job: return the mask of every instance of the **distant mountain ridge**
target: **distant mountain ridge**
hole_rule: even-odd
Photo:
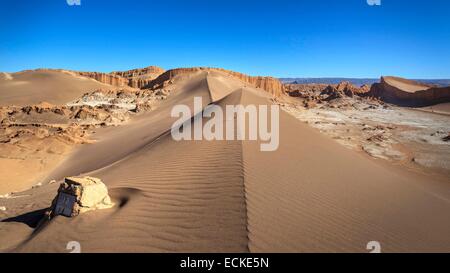
[[[340,82],[347,81],[355,85],[360,86],[365,84],[370,85],[381,82],[379,78],[279,78],[280,81],[285,84],[289,83],[306,84],[310,84],[314,83],[319,84],[339,84]],[[413,79],[413,80],[427,84],[431,84],[443,87],[450,86],[450,79]]]

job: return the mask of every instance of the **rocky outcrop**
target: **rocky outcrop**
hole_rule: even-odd
[[[196,67],[194,68],[181,68],[169,70],[162,74],[148,85],[149,88],[153,88],[155,86],[160,85],[170,80],[176,76],[185,74],[194,73],[200,71],[219,71],[229,75],[237,78],[257,88],[260,88],[272,94],[277,97],[282,95],[284,92],[284,86],[279,80],[272,77],[250,76],[241,73],[223,69],[218,68],[200,67]]]
[[[125,78],[129,78],[146,77],[144,78],[151,77],[156,78],[156,77],[165,72],[165,70],[159,67],[155,66],[148,66],[150,67],[134,69],[125,71],[119,71],[111,72],[111,74],[116,75],[118,75]]]
[[[450,87],[439,87],[397,77],[381,77],[380,83],[373,84],[367,95],[378,98],[386,102],[402,106],[416,107],[427,106],[446,102],[450,102]]]
[[[160,67],[154,66],[149,66],[149,67],[124,71],[119,71],[111,72],[111,74],[122,77],[128,79],[128,86],[135,88],[143,88],[148,85],[151,81],[155,79],[160,75],[166,71]]]
[[[250,76],[237,72],[222,69],[218,69],[221,71],[231,75],[258,88],[261,88],[277,97],[281,96],[284,92],[284,86],[279,80],[272,77]]]
[[[384,108],[384,103],[381,102],[374,98],[366,97],[370,87],[365,85],[358,87],[347,81],[343,81],[338,84],[327,85],[327,84],[285,84],[286,92],[289,96],[298,98],[305,108],[312,108],[319,107],[332,108],[351,109],[357,107],[362,109],[383,106]]]
[[[347,81],[343,81],[336,85],[318,84],[286,84],[285,87],[286,91],[290,96],[295,97],[308,98],[321,96],[323,98],[326,96],[329,100],[337,98],[348,97],[352,97],[356,95],[361,97],[366,95],[370,88],[366,85],[359,87],[354,86],[354,85]]]
[[[119,87],[123,87],[128,86],[129,80],[118,75],[111,74],[98,72],[76,72],[77,74],[82,76],[91,78],[103,83]]]
[[[155,66],[149,66],[149,67],[130,70],[124,71],[117,71],[109,73],[93,72],[74,72],[78,75],[91,78],[103,83],[108,84],[119,87],[124,87],[128,86],[133,88],[137,88],[141,89],[146,87],[153,80],[163,73],[164,71],[163,69]]]
[[[153,79],[154,78],[144,79],[137,79],[133,78],[128,80],[128,84],[130,87],[137,88],[141,89],[144,88],[149,85],[149,84]]]
[[[67,144],[79,144],[92,142],[89,138],[90,130],[96,128],[108,126],[116,126],[127,120],[137,113],[153,110],[158,107],[159,102],[166,99],[171,93],[171,87],[155,90],[145,89],[114,88],[100,89],[85,94],[77,100],[69,102],[64,105],[55,105],[45,102],[36,105],[20,106],[0,106],[0,143],[7,143],[24,145],[31,140],[36,140],[55,139],[60,140]]]
[[[335,87],[337,91],[342,92],[346,95],[350,97],[352,97],[355,95],[362,95],[368,92],[369,91],[369,87],[366,85],[362,85],[361,87],[357,87],[347,81],[342,81],[344,82],[341,82]]]
[[[91,210],[104,209],[110,208],[114,205],[111,200],[108,194],[108,190],[105,184],[100,179],[92,177],[67,177],[63,183],[59,187],[57,196],[55,198],[52,203],[50,215],[52,217],[58,215],[63,215],[68,217],[72,217]]]
[[[161,68],[154,66],[149,66],[149,67],[124,71],[117,71],[109,73],[91,72],[75,72],[79,75],[92,78],[103,83],[115,86],[122,87],[128,86],[134,88],[144,89],[149,88],[154,88],[159,85],[161,85],[178,75],[193,73],[200,71],[213,70],[222,72],[239,79],[257,88],[260,88],[272,94],[277,97],[281,96],[284,92],[284,85],[277,79],[272,77],[250,76],[241,73],[219,68],[200,67],[188,68],[181,68],[165,71]]]
[[[315,94],[317,95],[325,89],[329,85],[325,84],[298,84],[294,83],[296,84],[285,84],[285,91],[288,95],[292,97],[296,97],[305,98]]]

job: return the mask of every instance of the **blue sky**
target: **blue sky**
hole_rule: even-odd
[[[105,72],[157,65],[166,69],[178,67],[203,66],[221,67],[255,75],[268,75],[279,77],[376,77],[383,75],[396,75],[411,78],[450,78],[450,0],[381,0],[381,6],[369,6],[365,0],[284,0],[268,1],[170,0],[81,0],[81,6],[68,6],[65,0],[2,0],[0,8],[0,71],[14,72],[19,70],[43,67]]]

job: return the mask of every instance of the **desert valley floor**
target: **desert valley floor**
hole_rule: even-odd
[[[250,77],[226,70],[199,68],[161,72],[151,68],[144,72],[152,77],[146,80],[139,71],[101,75],[59,70],[33,70],[0,75],[0,252],[66,252],[67,241],[79,241],[84,252],[368,252],[366,246],[369,241],[379,241],[384,252],[450,252],[450,144],[447,139],[450,131],[450,117],[448,103],[424,108],[401,107],[354,95],[333,97],[337,87],[322,100],[291,96],[280,89],[281,84],[274,79]],[[174,141],[169,132],[176,118],[171,117],[172,107],[181,103],[193,107],[193,97],[201,97],[204,105],[280,105],[279,148],[272,152],[260,152],[260,141],[245,140],[233,141]],[[59,216],[44,224],[39,223],[65,176],[87,175],[100,178],[107,186],[115,206],[109,209],[88,212],[73,218]],[[119,83],[128,75],[132,75],[127,85]]]

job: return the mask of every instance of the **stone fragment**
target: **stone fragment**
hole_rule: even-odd
[[[51,217],[58,215],[63,215],[69,217],[73,217],[85,212],[93,210],[110,208],[114,205],[111,200],[108,194],[108,190],[105,184],[100,179],[92,177],[67,177],[63,183],[59,187],[57,196],[55,198],[52,203],[51,212]]]

